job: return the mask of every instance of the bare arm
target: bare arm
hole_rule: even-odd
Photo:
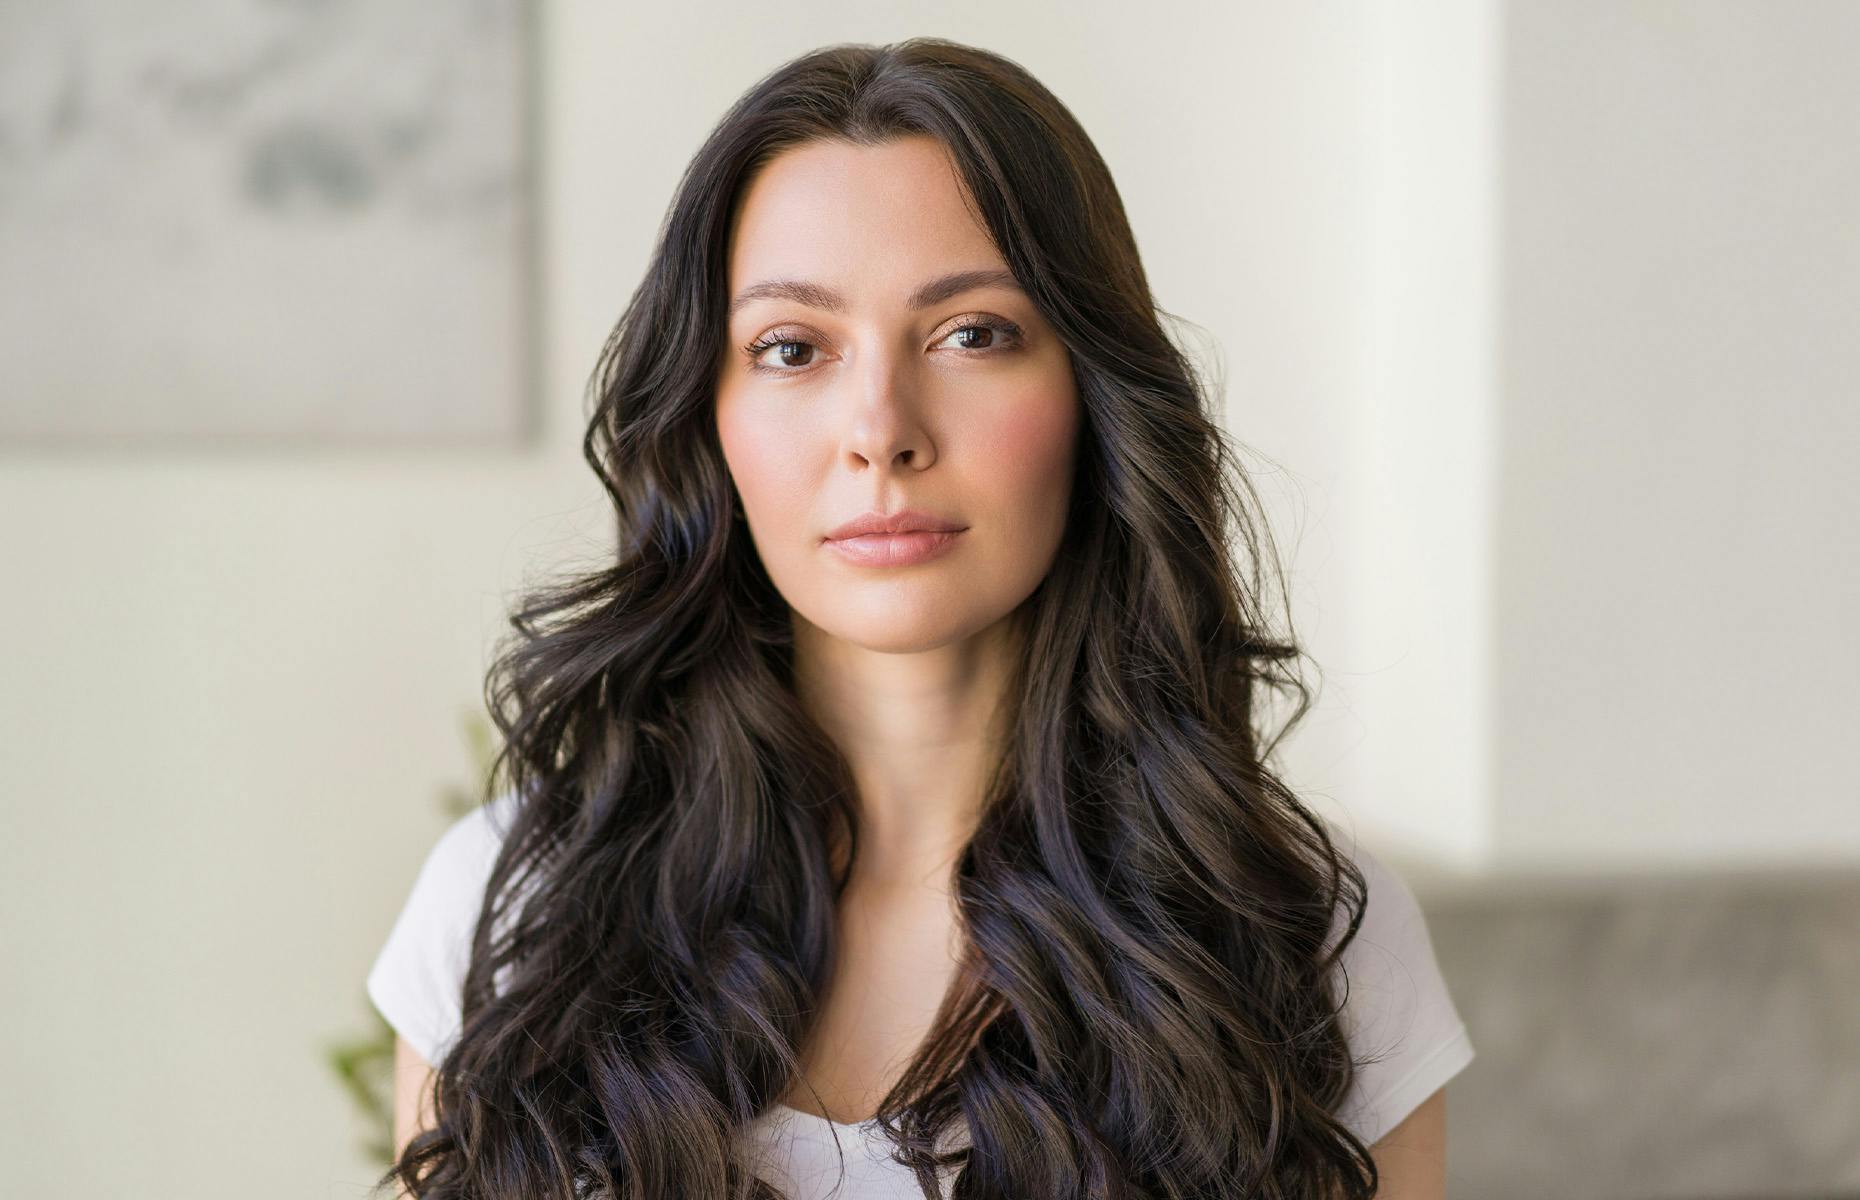
[[[395,1153],[399,1154],[416,1133],[431,1123],[433,1068],[405,1039],[397,1036],[395,1042],[393,1134]]]
[[[1446,1200],[1446,1100],[1444,1086],[1435,1092],[1370,1148],[1381,1177],[1375,1200]]]

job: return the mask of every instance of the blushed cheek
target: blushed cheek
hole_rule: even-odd
[[[992,453],[1001,478],[1014,480],[1025,505],[1033,506],[1045,501],[1058,506],[1069,489],[1077,430],[1077,402],[1068,386],[1021,398],[1001,407],[1001,415],[991,428]]]
[[[726,411],[719,420],[718,435],[730,473],[753,523],[776,526],[771,532],[781,533],[779,526],[786,522],[805,522],[809,510],[802,466],[807,452],[797,426],[791,422],[747,420],[740,412]]]

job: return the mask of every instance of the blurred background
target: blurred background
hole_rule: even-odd
[[[471,793],[488,750],[480,689],[491,646],[522,586],[607,553],[607,508],[580,455],[584,387],[602,340],[637,283],[680,170],[730,102],[779,62],[822,44],[940,34],[1008,54],[1041,78],[1082,120],[1117,177],[1158,299],[1224,387],[1229,428],[1269,466],[1256,477],[1289,569],[1296,633],[1321,668],[1319,701],[1284,750],[1292,782],[1406,875],[1479,1056],[1449,1087],[1450,1194],[1459,1198],[1860,1197],[1860,562],[1860,4],[1801,0],[1222,4],[901,4],[703,5],[69,0],[0,6],[0,794],[7,835],[0,839],[0,1194],[29,1197],[359,1197],[383,1164],[387,1033],[362,984],[426,850]]]

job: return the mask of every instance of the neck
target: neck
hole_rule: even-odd
[[[796,617],[795,688],[801,704],[833,740],[846,759],[856,786],[860,828],[860,858],[853,875],[871,895],[940,885],[979,821],[989,779],[1003,751],[1015,646],[1011,623],[1006,619],[968,639],[923,651],[895,653],[873,651],[831,636]]]

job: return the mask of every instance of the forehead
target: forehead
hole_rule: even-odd
[[[967,192],[941,143],[927,136],[912,136],[870,147],[835,141],[813,142],[785,151],[766,164],[746,190],[732,229],[729,270],[732,292],[752,280],[780,274],[870,284],[902,276],[914,287],[920,276],[954,267],[1000,265],[1003,261],[987,232],[965,203]]]

